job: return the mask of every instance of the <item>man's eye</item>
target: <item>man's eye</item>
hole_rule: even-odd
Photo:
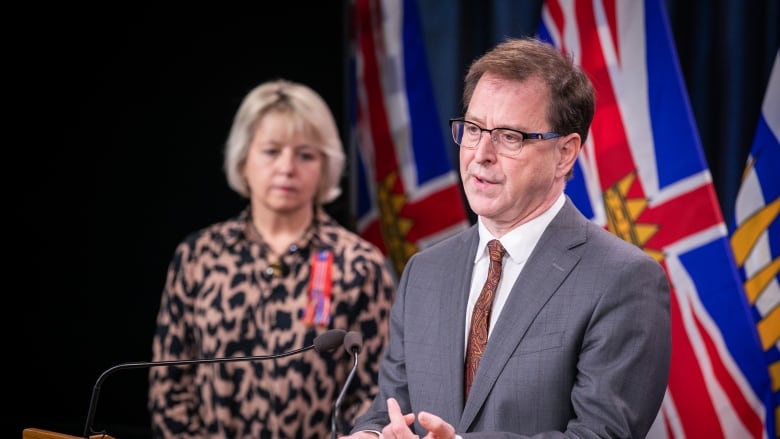
[[[471,125],[467,125],[465,131],[470,135],[476,135],[480,133],[481,131],[478,127]]]
[[[520,134],[507,131],[505,131],[501,133],[501,138],[502,142],[510,144],[514,144],[518,143],[522,141],[522,137]]]

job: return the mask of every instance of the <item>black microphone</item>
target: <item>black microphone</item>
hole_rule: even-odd
[[[309,350],[313,348],[320,353],[332,351],[338,347],[346,337],[346,331],[339,329],[331,329],[315,337],[312,345],[285,353],[263,356],[224,357],[218,358],[179,360],[153,361],[149,362],[133,362],[118,364],[104,371],[97,380],[92,393],[83,436],[85,438],[89,438],[91,433],[100,433],[92,431],[92,426],[95,414],[100,387],[104,380],[111,374],[116,371],[125,369],[144,368],[167,365],[205,364],[210,363],[217,363],[241,361],[252,361],[274,359],[289,356]]]
[[[334,404],[334,409],[331,421],[332,439],[337,439],[337,429],[336,424],[340,407],[347,390],[353,379],[357,369],[358,359],[358,355],[362,349],[363,339],[360,333],[353,331],[348,331],[343,340],[344,346],[347,352],[354,355],[354,362],[351,370],[340,393],[337,398]]]

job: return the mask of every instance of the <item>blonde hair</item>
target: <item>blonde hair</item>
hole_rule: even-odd
[[[298,133],[314,141],[324,156],[323,170],[315,200],[319,205],[334,201],[341,193],[340,181],[345,165],[345,154],[334,117],[329,107],[321,96],[308,86],[283,79],[278,79],[261,84],[249,92],[243,100],[234,118],[225,147],[224,160],[224,169],[229,187],[247,199],[250,195],[250,190],[242,173],[255,130],[260,121],[271,112],[288,116],[289,126],[290,133]]]

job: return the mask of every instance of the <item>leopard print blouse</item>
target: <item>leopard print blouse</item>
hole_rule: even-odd
[[[379,359],[386,342],[389,313],[395,286],[395,279],[381,252],[374,246],[341,226],[318,207],[312,228],[275,264],[269,261],[270,249],[251,225],[248,207],[235,217],[191,234],[177,247],[169,267],[156,325],[152,351],[153,361],[205,358],[276,355],[312,345],[315,337],[332,328],[357,331],[364,337],[357,371],[339,409],[339,433],[348,431],[357,416],[363,413],[378,390],[377,381]],[[330,353],[320,353],[314,350],[270,360],[153,367],[150,371],[149,406],[154,437],[164,438],[326,438],[330,436],[333,405],[354,363],[354,356],[341,347]],[[332,255],[330,321],[307,323],[303,316],[310,297],[313,252]]]

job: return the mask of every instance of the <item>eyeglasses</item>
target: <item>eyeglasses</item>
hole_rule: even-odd
[[[473,122],[467,121],[463,118],[455,118],[449,120],[453,139],[455,143],[464,148],[471,149],[477,148],[483,132],[487,132],[495,147],[497,153],[506,156],[515,156],[519,154],[526,139],[544,140],[562,137],[562,135],[554,132],[540,133],[527,133],[522,131],[506,128],[497,128],[489,129],[483,128]]]

